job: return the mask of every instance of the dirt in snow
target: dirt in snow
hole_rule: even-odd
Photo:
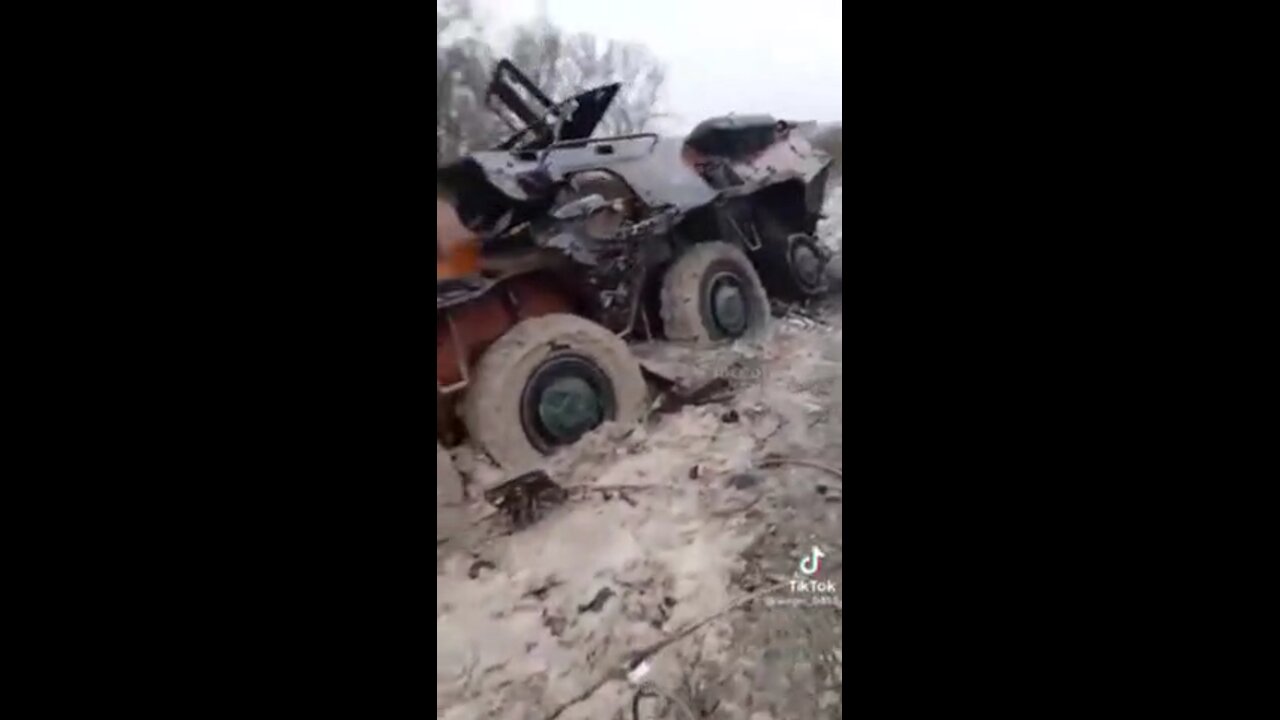
[[[568,500],[518,532],[479,499],[470,506],[469,528],[437,549],[437,715],[448,720],[563,718],[567,720],[632,719],[632,701],[643,682],[675,698],[701,717],[765,720],[839,718],[842,712],[842,477],[816,466],[767,463],[773,457],[811,461],[838,471],[842,466],[842,314],[839,296],[827,299],[810,318],[776,318],[764,339],[714,350],[691,351],[668,345],[637,347],[637,355],[677,363],[730,380],[735,392],[724,401],[652,416],[639,427],[605,426],[547,461],[549,477],[570,491]],[[474,498],[505,477],[463,447],[453,453]],[[824,225],[824,240],[840,249],[839,190]],[[682,718],[681,710],[647,698],[638,717]],[[641,651],[646,661],[627,677]]]

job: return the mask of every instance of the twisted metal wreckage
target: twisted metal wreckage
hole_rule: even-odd
[[[437,438],[448,446],[466,437],[504,468],[523,470],[606,420],[633,422],[643,414],[648,392],[641,365],[625,343],[635,339],[715,343],[751,336],[762,329],[770,317],[769,296],[801,300],[823,293],[829,252],[815,237],[832,159],[809,142],[815,126],[759,115],[710,118],[682,138],[640,133],[611,137],[591,137],[621,87],[617,82],[554,103],[506,59],[495,70],[485,102],[514,128],[514,134],[491,150],[476,152],[437,170]]]

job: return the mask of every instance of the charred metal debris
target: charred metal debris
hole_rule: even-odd
[[[495,507],[509,519],[514,529],[519,530],[531,525],[544,515],[549,508],[561,505],[569,498],[566,490],[552,481],[545,471],[535,470],[513,478],[485,491],[484,496],[487,502]]]
[[[553,102],[509,62],[501,61],[485,101],[517,131],[490,151],[476,152],[438,171],[438,194],[454,206],[463,224],[480,235],[483,256],[513,262],[477,277],[439,282],[438,310],[460,304],[485,293],[512,273],[549,272],[572,289],[589,316],[624,337],[639,327],[654,338],[660,318],[647,308],[652,281],[684,247],[713,238],[734,243],[746,250],[771,295],[808,297],[823,291],[830,251],[814,238],[832,158],[808,143],[814,127],[761,115],[726,116],[705,121],[684,138],[645,133],[599,138],[590,137],[621,87],[616,83],[588,90],[560,103]]]

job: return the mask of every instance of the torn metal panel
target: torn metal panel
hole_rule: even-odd
[[[683,138],[663,138],[651,133],[596,138],[590,137],[618,87],[595,88],[558,104],[531,84],[506,60],[495,74],[494,98],[527,125],[493,150],[477,152],[438,170],[437,235],[437,307],[442,323],[453,331],[438,334],[438,390],[460,391],[468,385],[467,368],[485,348],[521,319],[553,312],[577,313],[631,341],[633,330],[652,341],[664,331],[658,314],[648,305],[659,295],[669,263],[696,243],[721,240],[741,247],[769,294],[816,296],[823,290],[813,278],[820,276],[830,255],[812,241],[832,159],[809,141],[815,126],[752,115],[711,118]],[[683,378],[677,396],[704,386],[707,378]],[[685,371],[698,367],[696,359],[683,363]],[[518,89],[534,99],[520,99]]]
[[[732,165],[733,169],[743,180],[744,184],[751,186],[797,180],[809,184],[825,171],[831,160],[826,154],[816,149],[806,139],[790,132],[785,138],[770,145],[758,154],[743,162],[737,162]]]
[[[475,153],[469,158],[481,167],[492,184],[512,199],[529,201],[528,181],[522,186],[519,177],[532,177],[539,171],[545,172],[553,182],[562,181],[575,173],[604,168],[620,176],[642,201],[651,208],[668,206],[686,210],[706,205],[715,199],[717,192],[682,156],[683,140],[679,138],[658,138],[654,136],[602,140],[583,145],[551,148],[543,160],[537,153],[494,151]]]
[[[717,194],[707,181],[685,162],[682,155],[683,141],[678,138],[665,138],[657,141],[648,153],[608,163],[609,169],[622,176],[644,202],[651,207],[669,206],[682,210],[689,210],[712,202]],[[583,152],[573,155],[557,156],[552,165],[566,172],[601,164],[599,158],[587,157]]]

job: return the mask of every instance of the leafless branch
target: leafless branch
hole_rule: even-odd
[[[475,29],[476,21],[469,0],[437,0],[437,160],[444,163],[469,151],[495,143],[506,131],[484,104],[484,93],[496,59],[505,53],[550,97],[559,101],[583,90],[614,82],[621,83],[621,89],[597,130],[598,135],[625,134],[646,130],[653,119],[664,116],[659,102],[666,72],[661,64],[644,46],[603,39],[585,33],[569,34],[542,20],[518,28],[508,52],[504,53],[491,47],[473,32],[469,36],[462,30]]]

